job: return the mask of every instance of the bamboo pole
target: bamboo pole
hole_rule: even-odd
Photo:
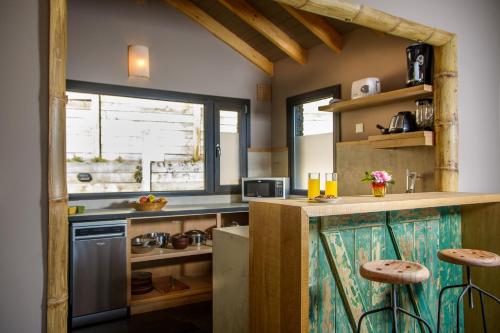
[[[436,165],[435,169],[436,191],[458,191],[458,150],[459,140],[458,117],[458,100],[457,93],[458,87],[457,54],[457,42],[455,36],[451,41],[444,45],[435,49],[434,88],[435,130],[436,143],[435,154]]]
[[[68,231],[67,208],[66,169],[65,125],[66,83],[67,25],[67,11],[66,0],[50,0],[50,7],[49,74],[49,139],[48,162],[48,196],[49,214],[48,225],[47,312],[47,333],[67,333],[68,305]]]
[[[312,12],[317,14],[334,18],[340,20],[350,22],[375,30],[389,34],[413,40],[420,41],[436,46],[440,46],[445,44],[452,39],[453,34],[442,30],[430,27],[408,20],[362,5],[355,4],[342,0],[274,0],[289,5],[305,11]]]

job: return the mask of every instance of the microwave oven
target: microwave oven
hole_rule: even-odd
[[[289,194],[289,178],[283,177],[271,177],[269,178],[242,178],[242,201],[245,202],[252,200],[265,199],[271,198],[280,199],[284,199],[288,198]]]

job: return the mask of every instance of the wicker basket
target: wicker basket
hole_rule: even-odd
[[[131,203],[131,206],[136,209],[134,210],[141,211],[158,211],[162,209],[167,203],[168,201],[164,200],[166,201],[154,202],[139,203],[137,202]]]

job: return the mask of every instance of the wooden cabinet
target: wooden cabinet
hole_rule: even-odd
[[[205,245],[195,246],[190,246],[182,250],[173,249],[170,242],[167,248],[156,248],[152,251],[144,254],[132,254],[130,240],[134,237],[152,232],[166,232],[171,235],[196,229],[211,233],[213,228],[218,228],[235,220],[242,224],[248,220],[248,213],[244,212],[235,213],[216,213],[184,216],[162,217],[128,218],[128,297],[131,315],[203,301],[212,300],[212,241],[208,240]],[[146,271],[152,273],[154,290],[146,294],[136,295],[131,295],[131,276],[133,271]],[[165,284],[169,281],[169,277],[173,277],[188,287],[182,290],[165,292]]]
[[[249,251],[248,239],[249,235],[247,226],[240,226],[238,227],[222,228],[214,231],[213,274],[213,332],[229,332],[248,333],[248,297],[249,285],[248,281]]]

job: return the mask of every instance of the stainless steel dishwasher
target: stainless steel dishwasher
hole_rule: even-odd
[[[126,255],[126,221],[121,220],[107,221],[80,223],[72,223],[71,232],[72,237],[71,248],[71,257],[70,298],[72,317],[72,328],[122,317],[127,315],[127,278]]]

